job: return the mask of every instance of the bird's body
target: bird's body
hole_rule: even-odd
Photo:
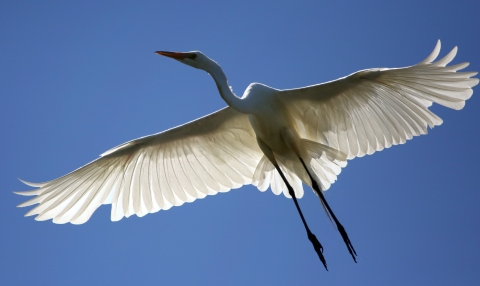
[[[343,227],[336,218],[322,194],[336,179],[347,160],[373,153],[407,141],[415,136],[427,133],[427,128],[442,124],[442,120],[427,108],[434,102],[455,109],[461,109],[473,93],[472,89],[479,81],[473,77],[477,72],[456,72],[466,67],[468,63],[446,66],[455,56],[456,48],[442,59],[433,62],[440,51],[440,40],[431,55],[415,66],[396,69],[373,69],[361,71],[335,81],[289,90],[278,90],[259,83],[251,84],[241,98],[234,95],[220,66],[200,52],[177,53],[173,52],[156,52],[207,72],[213,77],[221,96],[229,106],[216,112],[175,128],[128,142],[103,153],[100,158],[58,179],[43,183],[25,183],[38,189],[18,194],[37,196],[19,206],[39,204],[26,215],[37,215],[36,220],[52,219],[56,223],[85,223],[101,204],[112,204],[112,221],[135,214],[141,216],[188,202],[247,184],[252,184],[264,192],[269,186],[274,193],[293,198],[311,241],[325,266],[321,246],[309,229],[295,199],[303,196],[302,182],[312,187],[330,218],[334,221],[354,260],[356,254]]]
[[[248,115],[250,123],[256,135],[259,145],[263,152],[270,161],[277,161],[288,169],[284,170],[289,174],[294,174],[300,178],[305,183],[311,186],[310,180],[303,169],[300,165],[299,156],[305,160],[310,161],[308,153],[295,127],[293,118],[284,102],[279,99],[278,94],[280,91],[261,84],[253,84],[246,98],[252,97],[251,101],[260,108],[253,113]],[[298,181],[295,190],[297,197],[304,196]],[[263,143],[277,158],[269,158],[266,151],[262,147]],[[286,139],[285,133],[289,133]],[[288,196],[287,192],[283,192]]]
[[[289,153],[293,152],[286,144],[281,135],[281,130],[285,128],[289,130],[295,130],[289,113],[283,102],[279,101],[277,96],[278,90],[266,86],[261,84],[252,84],[247,91],[249,91],[246,95],[245,99],[255,105],[260,107],[250,114],[248,116],[251,125],[255,133],[257,138],[264,142],[274,153],[284,156],[293,155]]]

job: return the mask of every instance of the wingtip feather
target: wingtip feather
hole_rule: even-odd
[[[18,195],[25,196],[33,196],[41,194],[39,190],[33,190],[31,191],[14,191],[13,193]]]
[[[469,87],[476,87],[474,86],[478,85],[479,81],[479,79],[477,78],[472,78],[472,85]]]
[[[27,185],[31,187],[35,187],[38,188],[42,187],[48,183],[49,182],[41,182],[37,183],[31,182],[26,181],[19,178],[17,178],[18,180]]]
[[[441,59],[431,65],[437,66],[444,67],[454,59],[458,51],[458,47],[456,45],[448,54]]]
[[[440,39],[439,39],[434,49],[430,55],[425,59],[416,65],[430,64],[431,62],[437,58],[441,48],[441,43]]]

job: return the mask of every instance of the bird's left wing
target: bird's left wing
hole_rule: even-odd
[[[125,143],[106,152],[98,159],[60,178],[44,183],[25,183],[38,189],[17,193],[23,195],[37,195],[19,207],[40,204],[25,215],[38,215],[35,220],[45,220],[52,219],[56,223],[67,223],[80,224],[86,222],[97,208],[102,204],[112,204],[112,220],[116,221],[134,214],[140,216],[183,204],[205,196],[227,191],[251,183],[255,168],[263,155],[256,142],[255,135],[247,116],[229,107],[188,123],[154,135],[144,137]]]
[[[455,56],[457,51],[456,47],[442,59],[433,62],[441,49],[439,40],[432,54],[417,65],[395,69],[373,69],[360,71],[343,78],[322,84],[295,89],[279,91],[278,95],[292,115],[296,127],[301,137],[330,146],[347,154],[349,160],[379,151],[394,145],[404,143],[415,136],[427,133],[427,125],[431,128],[442,123],[442,120],[427,108],[435,102],[441,105],[458,110],[463,108],[465,102],[473,93],[472,88],[480,81],[476,78],[471,78],[477,72],[456,72],[468,66],[468,63],[446,66]]]

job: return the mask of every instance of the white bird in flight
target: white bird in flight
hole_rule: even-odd
[[[185,64],[205,71],[213,77],[220,95],[229,106],[209,115],[171,129],[122,144],[104,153],[96,160],[58,179],[41,183],[22,182],[37,189],[16,194],[35,197],[18,206],[22,207],[39,204],[25,215],[37,215],[35,219],[40,221],[52,219],[54,223],[84,224],[101,204],[112,204],[111,217],[113,222],[135,214],[139,217],[176,206],[248,184],[253,184],[262,192],[270,187],[273,192],[293,199],[314,248],[323,264],[327,268],[321,245],[308,227],[296,199],[303,196],[302,182],[313,189],[330,219],[334,222],[354,260],[356,254],[345,230],[336,217],[322,194],[335,182],[342,168],[347,165],[347,160],[373,153],[407,141],[415,136],[427,133],[427,128],[442,124],[442,120],[428,109],[433,102],[460,111],[473,92],[471,88],[479,83],[475,72],[456,72],[467,67],[468,63],[445,66],[456,56],[456,47],[443,58],[435,62],[440,50],[440,40],[433,51],[425,60],[413,66],[393,69],[383,68],[363,70],[330,82],[294,89],[280,90],[258,83],[250,84],[241,98],[236,96],[228,85],[227,78],[219,65],[199,51],[185,52],[156,52]]]

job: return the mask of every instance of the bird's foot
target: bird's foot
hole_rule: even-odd
[[[356,258],[357,255],[355,250],[343,226],[337,221],[337,228],[339,231],[348,249],[348,250],[352,257],[355,263],[357,263]]]
[[[331,220],[333,219],[333,220],[345,243],[349,252],[353,259],[355,263],[357,263],[356,258],[357,255],[355,250],[351,242],[345,229],[342,225],[338,220],[333,212],[329,206],[321,190],[321,189],[315,180],[310,176],[310,177],[312,181],[312,188],[317,191],[318,194],[323,207],[325,211]]]
[[[308,233],[308,237],[312,244],[314,248],[325,268],[328,272],[327,264],[325,259],[323,255],[323,248],[322,246],[316,237],[313,233],[309,231]]]

